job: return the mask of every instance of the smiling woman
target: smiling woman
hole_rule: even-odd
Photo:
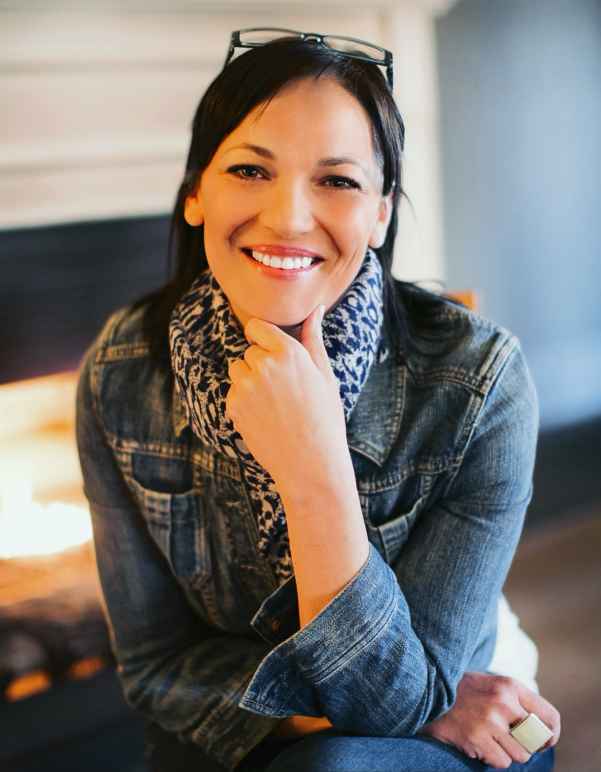
[[[148,761],[152,772],[201,769],[281,772],[471,770],[498,768],[550,771],[560,730],[559,713],[537,692],[534,642],[522,635],[529,666],[524,684],[511,669],[488,671],[504,659],[502,614],[510,613],[502,591],[530,501],[538,424],[538,399],[519,342],[511,332],[451,301],[393,278],[391,267],[399,204],[404,127],[392,95],[392,54],[368,42],[287,30],[249,30],[233,33],[227,63],[201,100],[194,118],[189,155],[171,221],[170,254],[174,259],[173,277],[162,289],[113,314],[82,362],[77,399],[78,449],[92,518],[98,567],[125,697],[147,720]],[[541,753],[509,730],[533,713],[552,733]],[[232,60],[236,46],[251,49]]]

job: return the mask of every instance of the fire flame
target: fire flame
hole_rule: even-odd
[[[72,371],[0,385],[0,532],[0,559],[52,555],[83,544],[92,538],[90,515],[81,491],[81,477],[75,442],[75,402],[77,371]]]
[[[33,500],[32,471],[29,464],[22,460],[18,465],[5,463],[0,471],[0,559],[53,554],[82,544],[92,539],[92,530],[89,512],[87,508],[59,502],[43,505]]]

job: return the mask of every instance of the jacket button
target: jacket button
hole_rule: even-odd
[[[271,624],[271,628],[273,632],[277,632],[278,631],[280,627],[280,623],[279,620],[273,620]]]
[[[378,361],[379,363],[383,363],[388,358],[389,352],[388,347],[384,346],[379,350]]]

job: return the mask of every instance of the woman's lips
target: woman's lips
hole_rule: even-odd
[[[302,257],[322,258],[318,252],[304,248],[283,245],[267,244],[246,245],[243,249],[249,252],[254,251],[276,256],[280,256],[284,257],[288,256],[293,257],[297,256]]]
[[[321,264],[322,260],[316,260],[309,266],[305,268],[297,268],[289,269],[277,268],[265,265],[256,260],[243,249],[241,251],[244,256],[254,267],[265,275],[274,278],[287,280],[298,278],[302,275],[308,274],[315,269]],[[301,256],[297,251],[296,256]]]

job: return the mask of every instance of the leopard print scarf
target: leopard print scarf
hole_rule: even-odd
[[[202,442],[229,457],[239,461],[258,526],[259,535],[258,550],[271,564],[280,584],[287,580],[293,573],[285,515],[280,498],[270,475],[254,458],[225,412],[226,398],[231,382],[228,375],[228,361],[241,358],[249,344],[240,323],[211,271],[208,267],[195,280],[173,310],[169,328],[169,343],[176,388],[192,430]],[[326,313],[322,325],[323,338],[333,371],[338,381],[345,418],[348,421],[372,366],[381,338],[383,315],[382,287],[383,283],[381,264],[374,252],[369,248],[356,277],[334,307]]]

